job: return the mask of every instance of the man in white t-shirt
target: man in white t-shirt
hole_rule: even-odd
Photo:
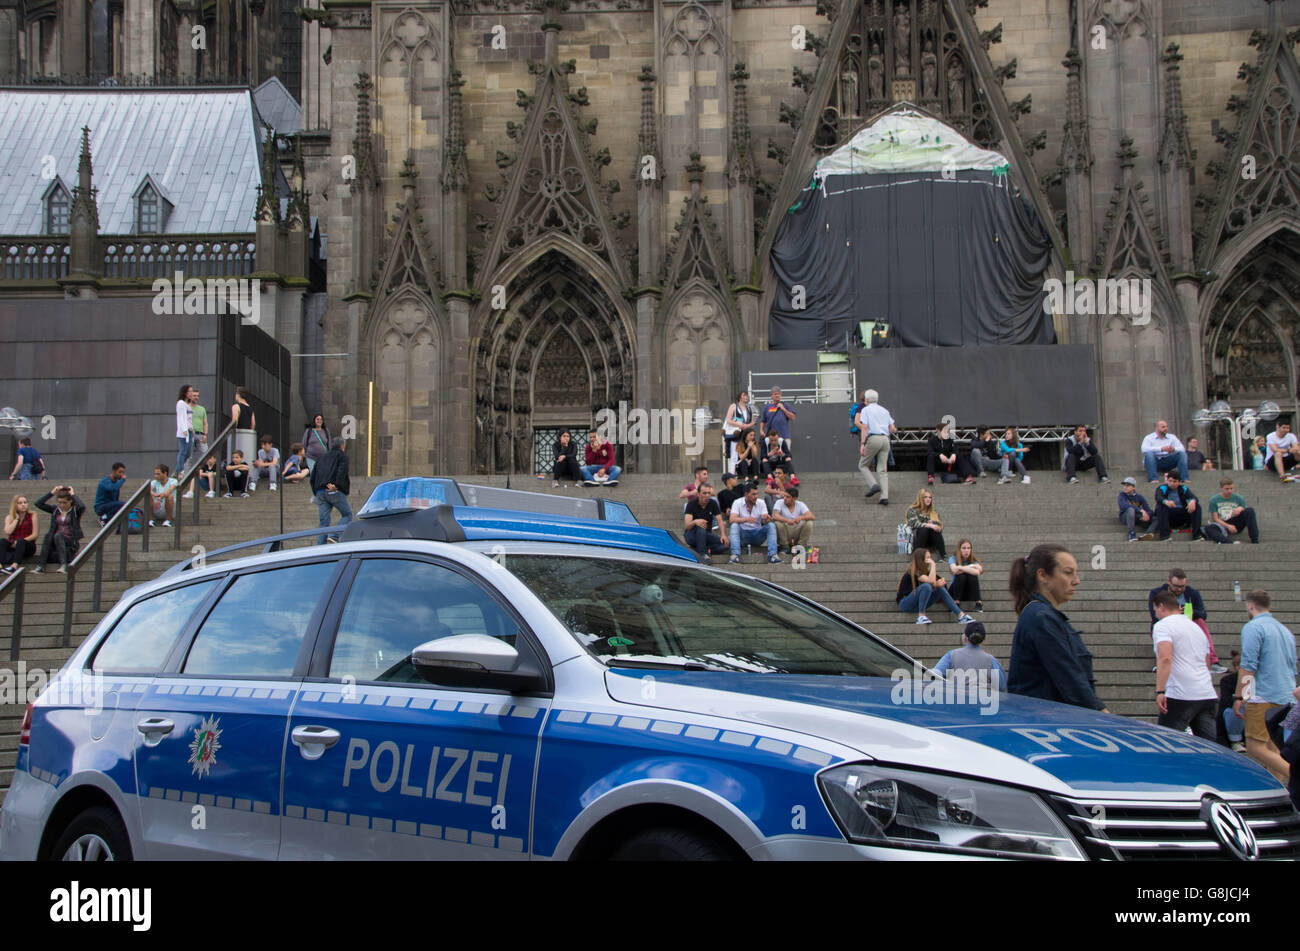
[[[797,487],[787,487],[774,505],[771,518],[775,521],[780,552],[791,553],[794,546],[801,545],[808,549],[810,545],[815,516],[806,504],[799,500],[799,491]]]
[[[1295,434],[1291,432],[1289,423],[1279,423],[1274,432],[1266,437],[1266,448],[1265,467],[1272,466],[1284,481],[1287,477],[1286,468],[1300,463],[1300,445]]]
[[[1183,613],[1174,594],[1168,591],[1161,591],[1152,599],[1152,607],[1157,619],[1152,634],[1157,660],[1156,701],[1159,712],[1158,724],[1181,731],[1190,726],[1194,735],[1215,742],[1217,735],[1216,722],[1218,699],[1209,671],[1209,644],[1203,631]]]
[[[747,483],[743,496],[734,502],[729,513],[729,527],[731,556],[728,563],[739,563],[740,544],[766,544],[768,563],[779,563],[777,552],[777,533],[764,501],[758,497],[758,487],[753,483]]]
[[[1185,484],[1188,480],[1188,465],[1185,447],[1175,435],[1169,432],[1167,420],[1158,420],[1154,431],[1143,438],[1141,446],[1145,469],[1149,483],[1156,483],[1160,473],[1177,468],[1180,478]]]
[[[879,504],[888,505],[888,464],[890,445],[890,435],[898,431],[894,421],[888,410],[879,404],[879,394],[874,388],[864,391],[864,404],[857,418],[860,438],[860,457],[858,466],[867,486],[866,499],[880,493]]]

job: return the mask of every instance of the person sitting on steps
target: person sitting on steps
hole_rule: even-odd
[[[933,432],[927,438],[927,484],[934,484],[936,473],[940,474],[942,481],[946,483],[954,483],[959,482],[974,483],[975,479],[969,459],[958,450],[949,425],[942,420]]]
[[[913,532],[912,539],[913,548],[932,548],[938,551],[940,559],[947,560],[947,555],[942,534],[942,524],[934,508],[932,491],[923,487],[917,494],[912,506],[907,509],[905,516],[907,527]]]
[[[909,565],[900,579],[896,599],[899,611],[904,613],[917,611],[917,625],[932,623],[926,613],[929,606],[940,600],[956,617],[959,623],[965,624],[975,620],[960,610],[947,590],[944,579],[938,577],[936,562],[928,549],[918,548],[913,551]]]
[[[976,612],[983,612],[980,585],[980,577],[985,569],[974,555],[972,542],[968,539],[962,539],[959,543],[957,553],[949,557],[949,566],[953,576],[949,588],[952,598],[960,605],[964,602],[974,601]]]
[[[1020,475],[1022,483],[1027,484],[1031,481],[1023,464],[1023,458],[1029,447],[1022,444],[1015,427],[1008,427],[999,443],[999,450],[1002,456],[1000,485],[1012,481],[1010,473],[1013,466]]]

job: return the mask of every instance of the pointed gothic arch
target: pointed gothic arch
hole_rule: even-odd
[[[599,258],[561,234],[549,234],[525,253],[504,262],[493,275],[471,321],[474,344],[472,389],[475,395],[474,464],[477,472],[531,472],[534,458],[534,431],[549,427],[589,425],[600,408],[617,408],[620,401],[632,401],[635,376],[636,324],[612,274]]]
[[[1206,340],[1204,353],[1208,398],[1224,398],[1248,405],[1263,399],[1277,400],[1285,412],[1295,412],[1300,406],[1300,304],[1300,215],[1280,208],[1255,221],[1251,228],[1222,245],[1214,270],[1218,278],[1201,294],[1200,317]]]
[[[451,425],[453,408],[445,407],[441,394],[447,391],[451,365],[450,326],[437,293],[439,277],[431,250],[418,223],[418,205],[410,192],[402,208],[376,285],[377,293],[360,336],[359,366],[362,378],[375,381],[377,401],[373,438],[377,472],[384,475],[434,474],[453,464],[444,451],[445,426]]]

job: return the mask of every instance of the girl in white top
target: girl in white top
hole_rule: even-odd
[[[728,455],[728,471],[735,472],[737,460],[736,444],[744,439],[746,432],[753,429],[755,423],[749,403],[749,395],[747,391],[741,391],[734,402],[728,408],[724,419],[723,433]]]
[[[189,399],[191,384],[181,385],[175,409],[176,423],[176,432],[178,447],[175,470],[177,474],[182,473],[191,451],[192,445],[192,417],[193,409]]]

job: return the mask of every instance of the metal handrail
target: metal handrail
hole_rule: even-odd
[[[260,554],[267,554],[280,551],[285,541],[303,538],[339,535],[348,528],[349,523],[340,523],[335,526],[301,530],[237,543],[214,550],[186,558],[168,568],[161,577],[166,577],[189,570],[194,567],[196,562],[202,562],[196,566],[202,568],[208,560],[224,554],[252,547],[263,546]]]
[[[103,574],[103,548],[114,530],[123,526],[136,503],[148,492],[150,484],[147,480],[129,498],[109,520],[100,527],[94,538],[80,550],[68,565],[64,609],[62,647],[70,647],[76,573],[94,555],[94,573],[92,607],[94,611],[100,611]],[[122,530],[118,571],[116,580],[121,581],[126,575],[128,532]],[[193,477],[206,456],[197,460],[178,477],[177,498],[179,503],[181,489]],[[216,451],[233,435],[236,423],[232,420],[210,445],[209,453]],[[183,516],[183,504],[177,504],[175,508],[173,548],[179,548]],[[149,518],[144,518],[141,527],[141,552],[149,552]],[[194,517],[196,524],[199,514],[199,493],[194,494]]]
[[[11,594],[14,598],[13,611],[13,621],[9,657],[9,661],[18,661],[21,639],[21,622],[25,590],[25,579],[26,569],[19,565],[16,571],[8,575],[0,584],[0,604]]]

